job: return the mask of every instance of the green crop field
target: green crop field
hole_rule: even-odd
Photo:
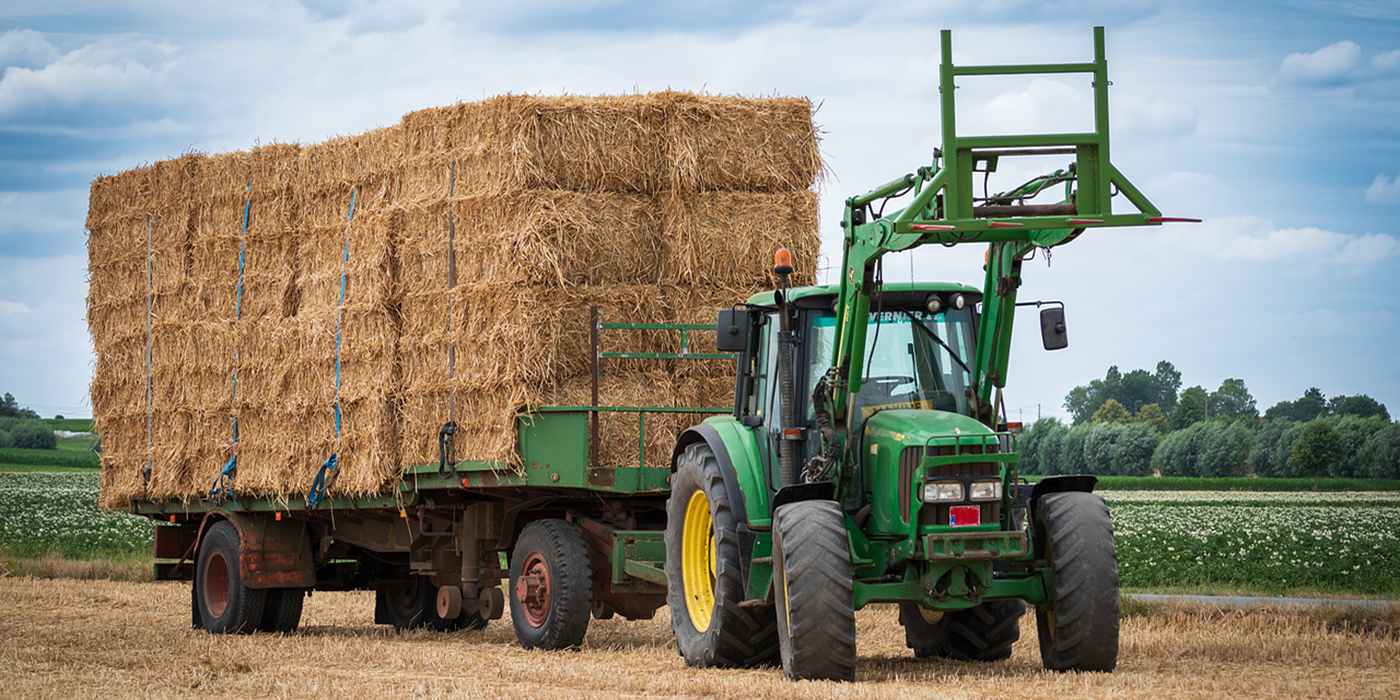
[[[1256,592],[1281,594],[1296,591],[1400,597],[1400,493],[1294,493],[1105,491],[1113,517],[1123,587],[1152,590],[1200,587],[1237,588]]]
[[[0,543],[8,557],[31,558],[53,553],[73,560],[151,552],[153,531],[151,520],[122,512],[112,513],[102,511],[97,505],[100,475],[96,472],[78,473],[0,473]]]
[[[1301,593],[1400,597],[1400,493],[1195,491],[1105,491],[1115,525],[1122,586],[1135,590],[1161,591],[1209,588],[1271,594]],[[35,558],[52,553],[71,559],[122,557],[151,552],[152,522],[126,513],[104,513],[96,505],[100,474],[90,471],[63,473],[0,473],[0,546],[9,558]]]

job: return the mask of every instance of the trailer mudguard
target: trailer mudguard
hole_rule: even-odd
[[[673,473],[678,458],[689,445],[699,442],[707,443],[715,455],[720,469],[724,476],[731,503],[743,503],[741,523],[751,528],[767,529],[771,524],[768,492],[762,469],[757,440],[753,430],[745,427],[731,416],[716,416],[687,430],[678,438],[671,462]]]
[[[247,588],[308,588],[316,585],[316,574],[309,534],[304,522],[288,518],[279,520],[273,514],[221,513],[209,515],[201,527],[200,540],[215,519],[222,515],[232,522],[239,534],[241,545],[239,556],[240,577]]]

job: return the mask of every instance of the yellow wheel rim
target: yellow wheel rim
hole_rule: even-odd
[[[932,610],[919,606],[919,610],[924,621],[931,625],[939,623],[943,617],[944,613],[941,611]]]
[[[715,580],[715,552],[712,519],[708,500],[703,491],[696,490],[689,501],[683,526],[682,547],[682,576],[688,613],[695,628],[703,632],[709,628],[715,602],[714,590]]]

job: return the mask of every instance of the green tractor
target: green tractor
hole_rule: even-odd
[[[781,250],[775,268],[781,286],[721,313],[717,327],[719,350],[739,353],[734,414],[711,418],[682,435],[675,450],[665,537],[667,596],[680,653],[690,665],[732,667],[779,663],[793,679],[854,679],[856,658],[855,611],[873,603],[898,603],[907,642],[917,656],[994,662],[1009,657],[1027,603],[1035,606],[1043,666],[1056,670],[1112,671],[1117,663],[1119,602],[1117,561],[1110,515],[1090,476],[1051,476],[1032,485],[1018,476],[1014,424],[1007,424],[1002,399],[1023,262],[1038,250],[1068,243],[1087,229],[1187,221],[1166,218],[1110,164],[1104,31],[1096,27],[1093,63],[968,67],[952,65],[950,32],[942,32],[941,94],[942,144],[931,165],[845,202],[843,263],[839,285],[788,288],[791,263]],[[1049,74],[1090,74],[1095,100],[1095,129],[1090,133],[959,137],[954,118],[955,79],[961,76]],[[927,245],[987,244],[984,285],[882,283],[881,256]],[[1068,166],[1001,194],[977,196],[973,183],[1010,157],[1066,155]],[[1046,349],[1066,346],[1063,304],[1029,301],[1038,307]],[[1111,199],[1120,194],[1134,212],[1114,213]],[[901,209],[884,214],[885,203],[901,196]]]

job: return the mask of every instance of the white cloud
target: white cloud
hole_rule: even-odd
[[[1192,134],[1196,129],[1200,110],[1192,103],[1156,96],[1151,98],[1135,95],[1124,95],[1110,100],[1113,109],[1112,124],[1115,135],[1144,138],[1159,137],[1180,137]]]
[[[1087,90],[1080,90],[1058,80],[1036,77],[1022,91],[1002,92],[985,103],[976,113],[978,117],[972,120],[964,118],[960,109],[958,129],[960,135],[1087,132],[1093,130],[1093,99]]]
[[[9,31],[0,36],[0,68],[18,67],[25,68],[39,68],[59,59],[59,52],[43,38],[42,34],[29,29],[19,29]]]
[[[1365,192],[1365,201],[1371,204],[1388,205],[1400,203],[1400,174],[1391,179],[1384,174],[1377,174],[1372,183]]]
[[[1372,233],[1360,235],[1349,235],[1313,227],[1295,228],[1273,228],[1272,223],[1247,217],[1211,220],[1205,223],[1217,237],[1222,233],[1215,258],[1222,261],[1239,260],[1264,263],[1285,263],[1294,271],[1317,273],[1326,267],[1346,269],[1339,272],[1352,272],[1358,268],[1365,269],[1400,253],[1400,243],[1393,235]]]
[[[8,315],[9,314],[29,314],[31,310],[29,306],[21,302],[12,302],[0,300],[0,314]]]
[[[1308,85],[1328,86],[1342,84],[1361,66],[1361,47],[1352,41],[1344,40],[1311,53],[1294,53],[1283,59],[1280,70],[1279,76],[1284,82]]]
[[[1384,73],[1400,73],[1400,50],[1393,50],[1376,55],[1372,60],[1372,66],[1378,71]]]
[[[0,120],[34,120],[65,123],[72,121],[97,121],[110,124],[112,107],[118,107],[143,112],[166,106],[160,96],[159,85],[175,64],[176,47],[125,36],[100,41],[67,53],[38,68],[9,66],[0,80]]]

